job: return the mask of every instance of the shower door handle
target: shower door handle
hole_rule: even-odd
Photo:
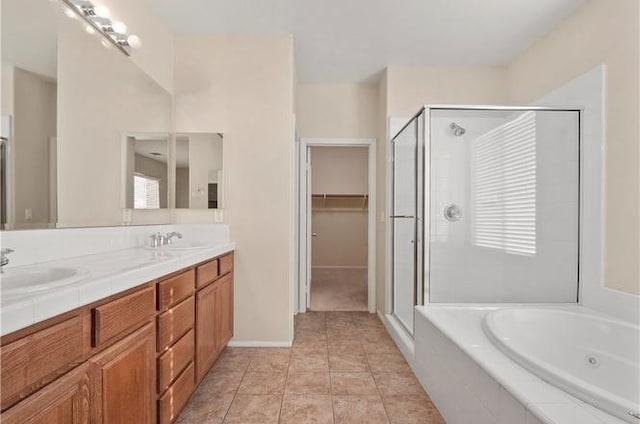
[[[411,215],[394,215],[389,217],[392,219],[402,219],[400,218],[409,219],[415,219],[415,216]]]

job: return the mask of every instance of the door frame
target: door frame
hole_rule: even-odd
[[[312,235],[308,228],[307,216],[308,212],[308,199],[313,193],[309,193],[305,182],[307,173],[307,153],[310,147],[367,147],[368,153],[368,197],[369,201],[368,214],[368,225],[367,284],[368,312],[376,313],[376,277],[375,273],[376,243],[376,139],[372,138],[301,138],[298,154],[298,167],[296,174],[297,187],[299,191],[297,208],[299,220],[298,227],[298,244],[299,248],[298,265],[298,295],[296,312],[305,313],[310,306],[307,301],[308,297],[307,292],[311,277],[311,260],[309,247]]]

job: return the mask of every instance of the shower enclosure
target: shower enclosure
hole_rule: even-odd
[[[484,106],[424,106],[392,140],[393,171],[391,217],[392,247],[392,314],[413,335],[413,306],[425,303],[478,303],[577,302],[579,273],[580,161],[580,110],[571,108]]]

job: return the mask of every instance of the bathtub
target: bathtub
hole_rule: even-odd
[[[517,308],[496,310],[487,314],[483,323],[483,329],[490,340],[504,353],[519,364],[544,380],[585,401],[627,422],[640,424],[640,327],[593,314],[551,309],[531,308]]]
[[[405,353],[416,375],[448,424],[640,424],[640,420],[628,414],[638,410],[638,327],[608,318],[597,312],[576,304],[556,305],[530,304],[431,304],[416,307],[415,322],[414,354]],[[538,361],[584,389],[579,391],[536,370],[531,364]],[[509,343],[513,350],[541,359],[529,359],[529,365],[510,353],[506,346],[497,343]],[[586,376],[568,376],[570,372],[578,372],[589,361],[586,371],[598,375],[599,382]],[[614,404],[602,402],[607,399]]]

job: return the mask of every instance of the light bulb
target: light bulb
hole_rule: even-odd
[[[90,25],[86,25],[85,30],[88,34],[93,34],[95,33],[95,29],[91,26]]]
[[[103,38],[101,41],[102,46],[108,49],[111,48],[111,43],[105,39]]]
[[[114,32],[122,34],[126,34],[127,30],[127,26],[122,22],[118,21],[114,22],[113,22],[111,26]]]
[[[103,18],[109,18],[110,16],[110,12],[108,8],[106,6],[102,5],[96,5],[93,10],[95,14],[95,16]]]
[[[141,38],[134,34],[132,34],[128,36],[127,41],[128,43],[132,48],[137,49],[141,48],[142,44]]]

